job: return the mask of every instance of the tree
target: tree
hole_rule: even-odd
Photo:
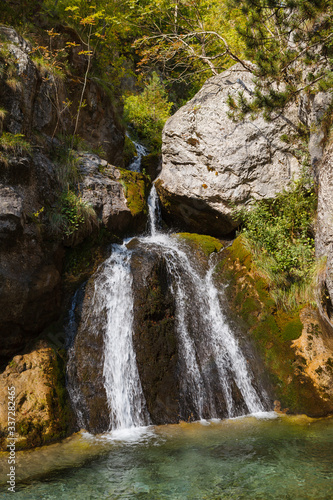
[[[168,102],[167,93],[156,72],[154,72],[141,93],[128,96],[125,100],[124,111],[125,117],[136,129],[139,135],[157,150],[160,150],[161,144],[161,135],[163,127],[170,114],[173,103]]]
[[[238,27],[238,31],[245,44],[245,57],[254,62],[253,72],[256,78],[254,97],[250,104],[243,96],[239,96],[238,103],[230,102],[231,107],[237,108],[242,112],[254,112],[260,109],[264,110],[266,118],[270,118],[272,112],[277,109],[282,109],[297,98],[301,91],[314,92],[331,88],[333,84],[333,75],[332,71],[333,59],[333,33],[332,0],[229,0],[230,9],[236,5],[240,7],[247,20],[246,25]]]
[[[139,49],[141,57],[140,67],[150,69],[154,64],[171,81],[199,81],[201,85],[207,77],[217,74],[228,67],[232,61],[237,61],[246,66],[242,59],[242,43],[236,31],[236,24],[243,24],[244,19],[238,8],[227,9],[225,2],[218,0],[159,0],[155,2],[146,4],[140,11],[140,21],[145,34],[135,42],[135,46]]]

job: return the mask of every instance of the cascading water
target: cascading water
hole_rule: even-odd
[[[214,265],[211,265],[203,278],[197,271],[176,237],[159,232],[157,215],[158,197],[154,187],[150,194],[149,206],[150,226],[152,230],[151,236],[140,238],[141,242],[150,245],[158,246],[166,260],[169,273],[173,281],[173,291],[176,301],[178,338],[181,347],[180,353],[183,363],[181,369],[182,373],[180,378],[182,386],[182,405],[192,407],[194,415],[198,418],[218,417],[221,413],[220,408],[216,408],[214,390],[211,383],[212,373],[217,371],[219,388],[223,395],[228,417],[233,417],[240,413],[257,413],[265,410],[264,405],[253,385],[251,376],[246,361],[221,309],[218,291],[213,282]],[[242,402],[241,409],[236,407],[234,395],[236,389],[240,393]]]
[[[147,155],[147,149],[141,144],[134,141],[132,141],[136,149],[137,154],[133,159],[128,167],[129,170],[136,172],[140,172],[141,170],[141,165],[142,157],[146,155]]]
[[[110,413],[110,429],[122,429],[149,424],[149,417],[145,408],[145,402],[138,372],[132,338],[133,328],[133,309],[132,278],[130,270],[130,262],[131,254],[124,245],[113,245],[111,257],[104,263],[104,267],[95,282],[94,309],[94,314],[105,314],[104,349],[104,357],[103,370],[104,382]]]
[[[221,308],[219,292],[214,284],[214,266],[212,261],[204,273],[193,261],[193,256],[189,256],[185,245],[174,235],[165,234],[159,229],[161,217],[157,193],[153,185],[148,201],[149,213],[149,235],[136,238],[141,250],[149,254],[153,249],[165,262],[171,291],[174,298],[176,313],[176,332],[178,348],[179,410],[180,419],[194,419],[228,417],[265,411],[265,399],[254,386],[253,378],[246,360]],[[103,337],[103,378],[110,418],[110,429],[115,430],[150,424],[150,420],[140,380],[133,343],[134,308],[133,281],[131,269],[132,247],[130,240],[121,245],[112,245],[112,254],[100,268],[95,279],[94,293],[86,320],[93,329],[99,329]],[[78,393],[72,387],[71,392],[74,405],[78,402]],[[82,426],[82,413],[77,412],[79,421]]]

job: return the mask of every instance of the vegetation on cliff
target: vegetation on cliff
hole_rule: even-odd
[[[243,238],[252,252],[256,265],[270,286],[270,293],[278,305],[287,309],[293,308],[303,302],[314,301],[313,277],[315,270],[314,225],[317,203],[316,195],[309,179],[300,179],[289,186],[282,192],[272,199],[256,201],[249,210],[244,209],[237,212],[237,216],[241,219],[243,227],[241,233]]]
[[[262,357],[275,395],[283,409],[292,413],[304,413],[311,416],[322,416],[332,413],[332,372],[329,365],[332,354],[332,349],[323,332],[323,326],[315,309],[305,304],[287,311],[277,305],[271,294],[271,285],[256,264],[249,249],[244,244],[244,239],[240,235],[231,246],[224,250],[223,259],[216,267],[215,277],[218,282],[227,283],[226,293],[230,307],[229,313],[235,322],[240,323],[253,340]],[[297,348],[301,334],[306,340],[307,344],[304,349]],[[312,345],[319,339],[321,354],[312,349]],[[315,370],[310,370],[311,364],[316,360]]]

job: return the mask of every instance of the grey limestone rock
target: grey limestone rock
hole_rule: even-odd
[[[295,105],[269,122],[260,117],[253,120],[249,117],[240,122],[235,122],[228,116],[230,111],[227,101],[229,94],[236,99],[239,92],[243,92],[250,100],[254,86],[251,73],[243,68],[240,64],[236,65],[217,76],[209,79],[195,97],[173,115],[166,124],[163,133],[163,160],[162,171],[156,183],[166,215],[175,223],[180,223],[190,230],[207,234],[220,235],[229,233],[238,225],[232,216],[232,206],[243,207],[248,205],[252,198],[259,199],[272,197],[286,186],[291,179],[298,176],[300,172],[300,166],[290,146],[280,139],[282,135],[290,135],[295,132],[297,121],[297,109]]]

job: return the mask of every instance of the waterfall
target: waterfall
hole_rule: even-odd
[[[161,220],[161,215],[158,196],[156,190],[155,186],[153,183],[148,199],[148,225],[151,237],[155,237],[157,233],[160,226]]]
[[[160,229],[161,217],[157,192],[153,185],[148,201],[149,213],[148,222],[150,234],[133,240],[139,242],[141,251],[146,252],[156,251],[165,262],[171,291],[174,298],[176,314],[175,318],[177,343],[178,347],[179,417],[193,419],[229,417],[265,411],[265,399],[255,387],[253,376],[239,344],[223,312],[220,299],[221,292],[214,285],[214,267],[213,262],[204,270],[196,264],[186,245],[174,235],[165,234]],[[133,343],[134,302],[131,266],[132,251],[127,247],[130,240],[121,245],[112,245],[112,253],[100,268],[95,278],[94,293],[88,315],[89,324],[94,325],[99,317],[99,326],[94,328],[102,329],[104,347],[103,360],[103,377],[110,417],[110,429],[122,429],[150,424],[150,420],[140,380]],[[72,388],[70,392],[75,406],[79,394]],[[70,315],[70,323],[74,322],[74,305]]]
[[[180,379],[182,386],[182,405],[192,407],[197,418],[219,417],[220,412],[214,401],[214,392],[211,382],[213,368],[218,373],[218,384],[223,395],[228,417],[233,417],[243,413],[257,413],[265,410],[264,406],[252,383],[252,376],[247,366],[247,362],[243,355],[238,343],[221,309],[218,291],[213,281],[214,265],[210,266],[205,275],[201,276],[191,263],[189,257],[176,238],[158,232],[155,236],[140,239],[141,241],[156,245],[160,248],[166,260],[169,273],[173,280],[173,291],[176,301],[178,339],[180,346],[180,356],[183,361],[183,367]],[[244,404],[240,412],[235,403],[233,395],[234,390],[233,385],[237,387]]]
[[[100,314],[104,312],[106,317],[104,339],[105,346],[104,351],[104,363],[103,368],[104,382],[110,413],[111,429],[120,429],[149,424],[149,419],[145,407],[145,403],[138,372],[132,338],[133,328],[133,307],[132,278],[129,265],[131,255],[124,245],[113,245],[111,257],[106,261],[103,271],[96,280],[94,301],[95,307],[101,308]]]

